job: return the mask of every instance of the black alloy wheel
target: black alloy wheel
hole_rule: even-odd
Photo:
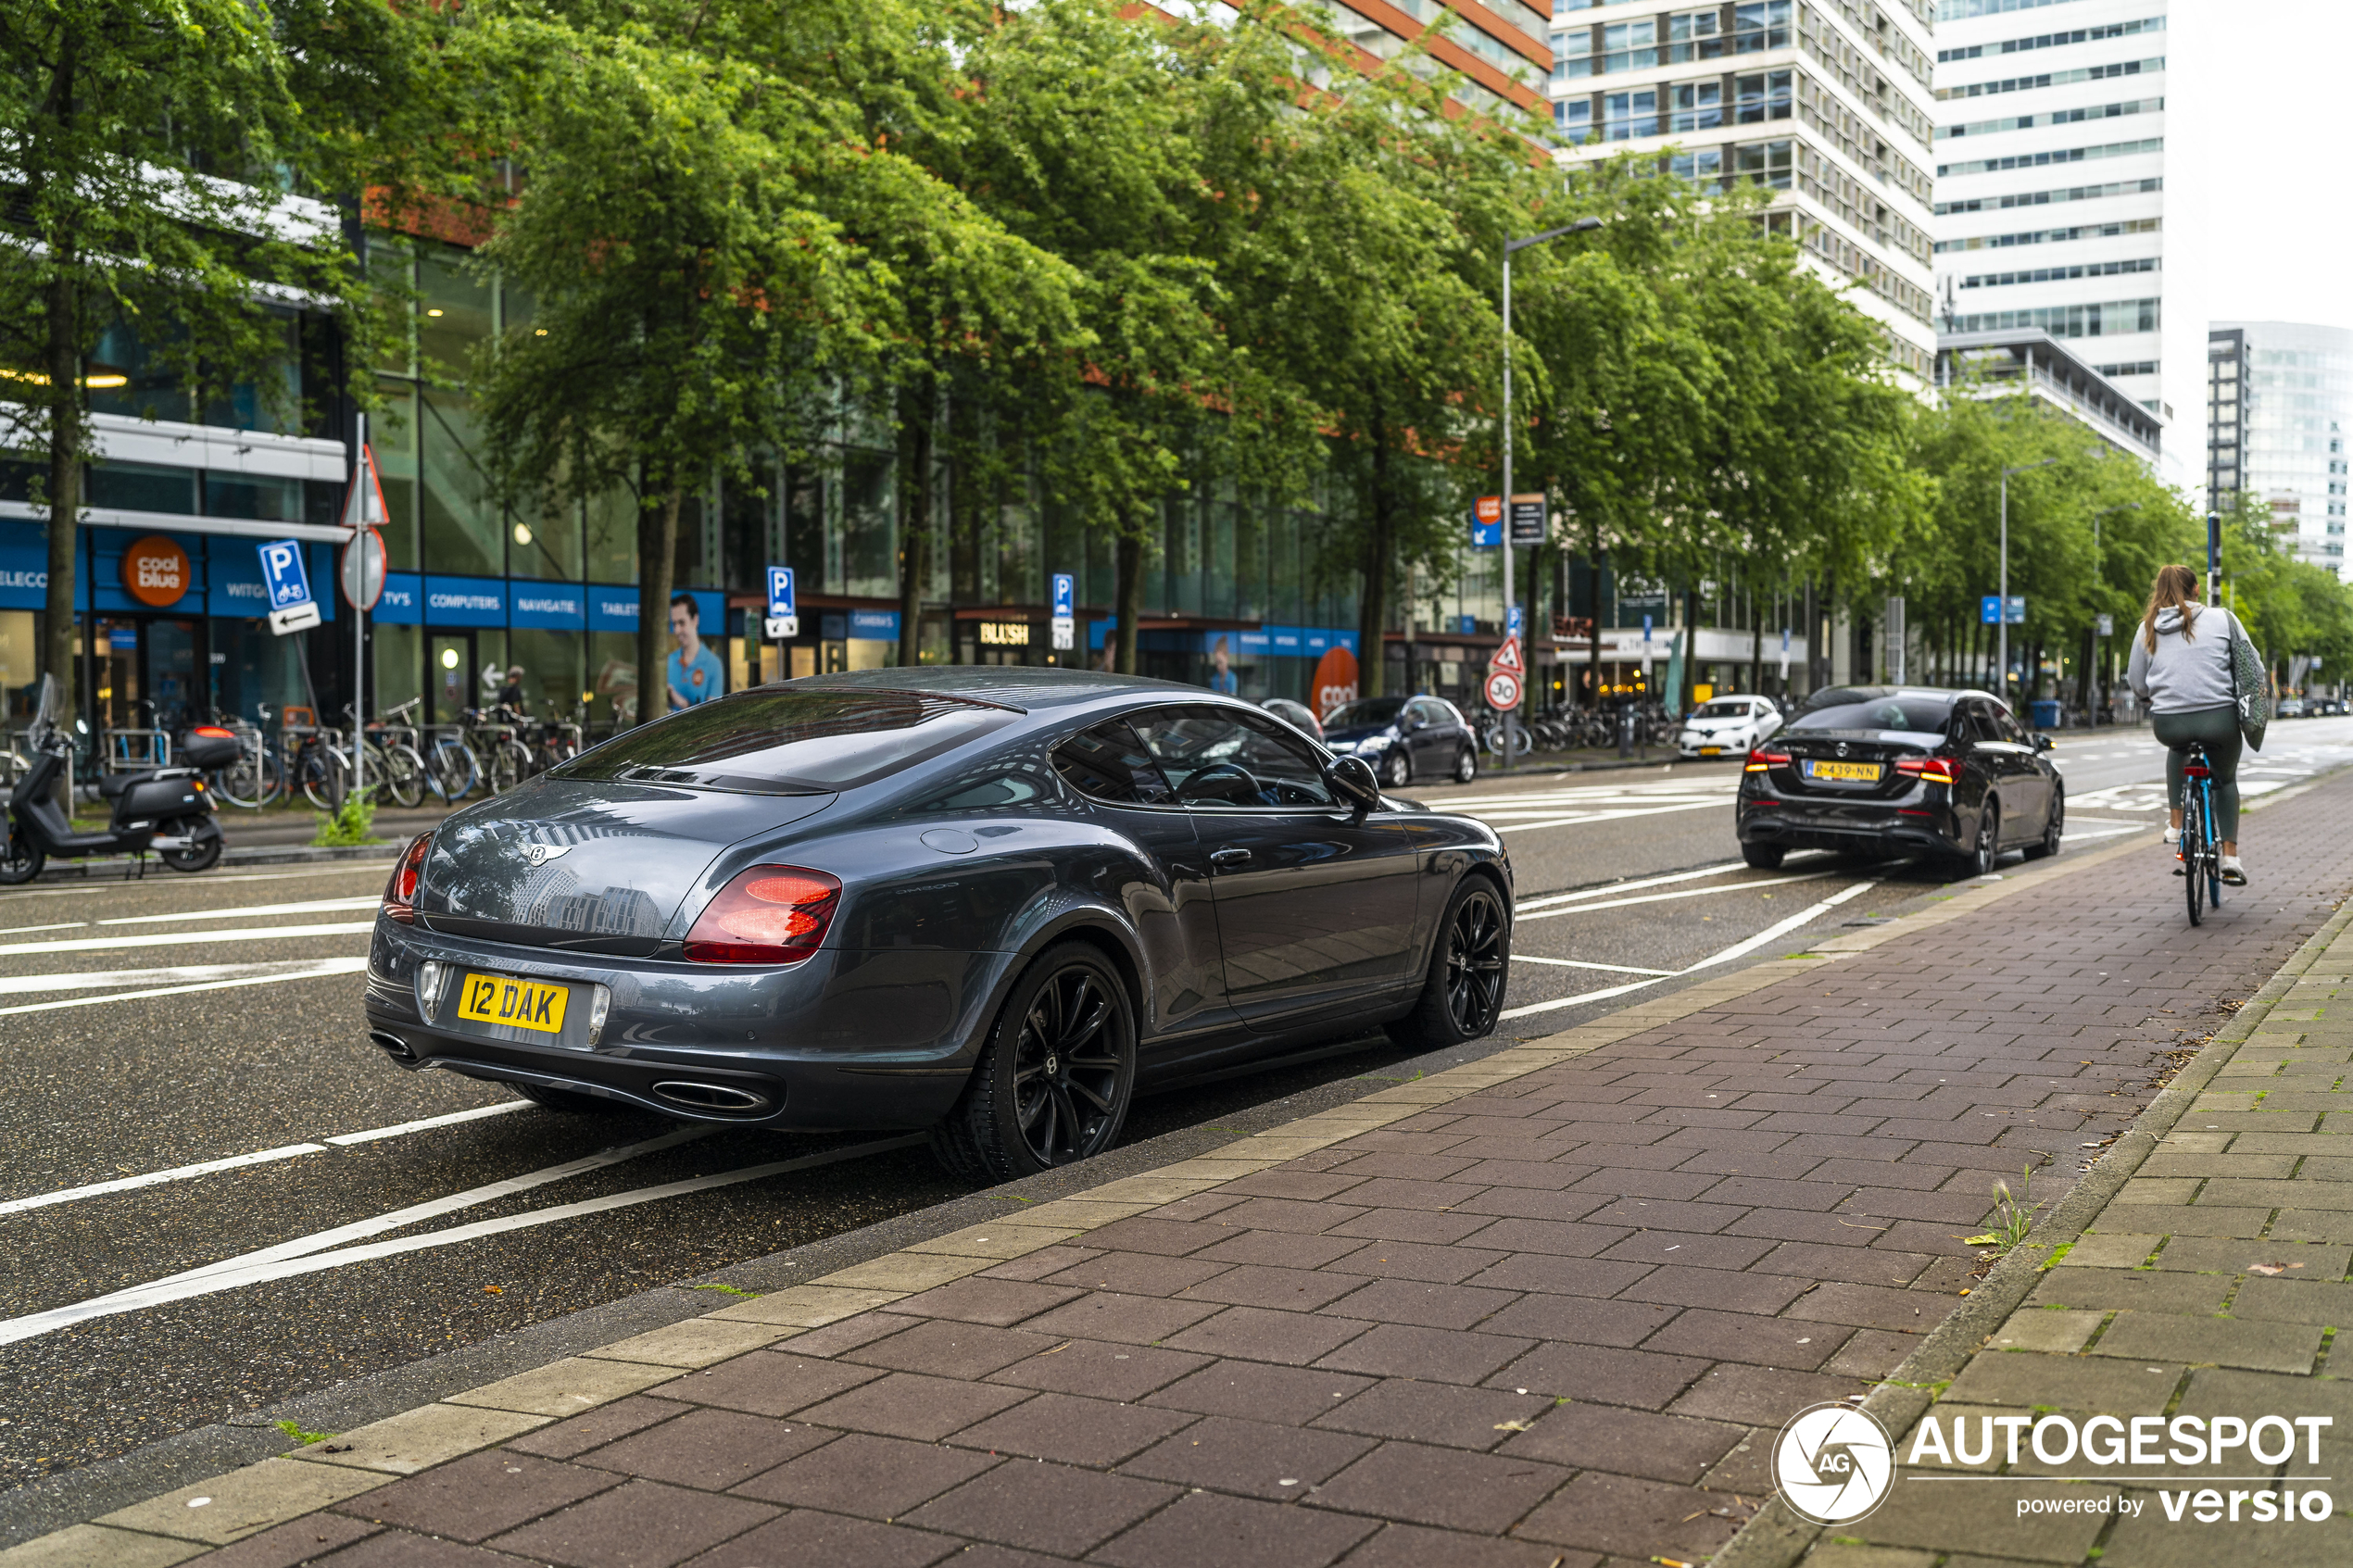
[[[2064,832],[2065,804],[2063,784],[2054,779],[2052,784],[2045,831],[2040,840],[2026,850],[2027,859],[2045,859],[2059,854]]]
[[[1478,771],[1476,751],[1466,746],[1458,750],[1453,777],[1458,784],[1469,784],[1476,779]]]
[[[1970,874],[1981,877],[1992,875],[1999,858],[1999,806],[1989,798],[1981,809],[1977,833],[1969,859]]]
[[[962,1098],[933,1132],[934,1152],[954,1175],[977,1183],[1000,1183],[1093,1157],[1116,1141],[1132,1098],[1137,1061],[1137,1033],[1133,1008],[1124,983],[1097,947],[1072,941],[1048,950],[1015,986]]]
[[[1447,907],[1427,973],[1425,988],[1412,1013],[1386,1027],[1394,1041],[1406,1047],[1424,1049],[1444,1048],[1490,1035],[1498,1023],[1508,976],[1510,922],[1501,891],[1491,877],[1473,873],[1459,883]]]
[[[1386,786],[1393,788],[1405,787],[1411,781],[1411,763],[1402,742],[1396,746],[1392,747],[1383,760],[1380,771],[1381,781]]]

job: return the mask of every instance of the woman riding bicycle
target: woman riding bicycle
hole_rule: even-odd
[[[2150,711],[2154,736],[2169,748],[2167,774],[2171,823],[2165,835],[2168,847],[2179,847],[2182,827],[2185,751],[2194,742],[2203,745],[2211,772],[2214,826],[2221,839],[2221,874],[2225,884],[2246,885],[2236,838],[2240,806],[2236,773],[2243,746],[2233,680],[2233,644],[2245,633],[2229,609],[2199,603],[2198,579],[2187,566],[2167,565],[2158,572],[2139,635],[2133,638],[2128,670],[2128,684]]]

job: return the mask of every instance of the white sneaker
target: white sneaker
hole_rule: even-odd
[[[2246,878],[2239,857],[2227,855],[2221,858],[2221,876],[2225,884],[2235,886],[2246,885]]]
[[[2164,843],[2169,848],[2177,847],[2181,840],[2182,831],[2179,827],[2169,826],[2164,831]]]

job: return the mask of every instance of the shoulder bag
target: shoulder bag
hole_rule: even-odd
[[[2233,696],[2243,738],[2250,749],[2259,751],[2271,712],[2268,671],[2265,661],[2246,634],[2236,617],[2226,610],[2229,631],[2225,646],[2231,675]]]

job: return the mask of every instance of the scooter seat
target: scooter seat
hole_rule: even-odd
[[[119,797],[133,785],[145,782],[156,776],[157,769],[102,774],[97,784],[100,797],[110,800]]]

